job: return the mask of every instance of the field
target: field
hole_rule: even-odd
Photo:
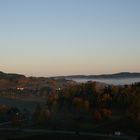
[[[35,98],[29,99],[31,98],[25,99],[18,99],[20,98],[16,99],[8,98],[0,97],[0,104],[3,104],[11,106],[17,107],[21,110],[23,110],[25,108],[32,112],[35,110],[36,105],[40,104],[38,105],[44,105],[45,103],[45,99]]]

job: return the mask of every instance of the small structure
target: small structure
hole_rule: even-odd
[[[17,87],[17,90],[23,91],[25,89],[22,87]]]
[[[114,135],[119,136],[121,135],[121,132],[120,131],[116,131],[115,130]]]

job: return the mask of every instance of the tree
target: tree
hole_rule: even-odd
[[[94,112],[94,119],[96,122],[100,122],[102,120],[102,116],[100,112],[97,110]]]
[[[37,105],[34,113],[34,120],[39,123],[44,123],[48,121],[51,116],[51,112],[50,111],[48,108],[48,107],[41,108],[40,105]]]
[[[100,108],[100,111],[102,115],[103,118],[105,119],[109,119],[111,117],[112,113],[112,111],[111,110],[106,108],[102,108],[101,110]]]

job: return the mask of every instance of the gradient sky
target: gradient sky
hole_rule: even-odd
[[[21,73],[30,76],[50,76],[59,75],[82,74],[90,74],[113,73],[124,71],[135,72],[140,72],[140,0],[0,0],[0,71],[8,72]]]

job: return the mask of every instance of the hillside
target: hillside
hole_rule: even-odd
[[[17,79],[16,80],[23,78],[25,78],[25,76],[20,74],[9,73],[5,73],[0,71],[0,79],[8,79],[10,80],[15,79],[13,80]]]
[[[13,88],[21,87],[29,89],[40,89],[46,87],[51,87],[49,88],[54,89],[66,87],[72,84],[74,84],[76,83],[70,79],[93,79],[95,78],[98,79],[109,79],[126,78],[140,78],[140,73],[135,73],[123,72],[114,74],[110,74],[94,75],[76,75],[66,76],[48,77],[27,77],[23,75],[19,74],[12,73],[8,73],[0,72],[0,89]],[[67,80],[65,79],[69,79],[71,80]]]
[[[75,79],[87,79],[98,78],[103,79],[101,78],[105,79],[107,79],[111,78],[109,79],[118,78],[140,78],[140,73],[136,73],[124,72],[120,72],[122,73],[109,74],[95,75],[77,75],[63,76],[58,77],[60,78]]]
[[[49,87],[52,89],[67,87],[70,84],[74,84],[75,82],[71,80],[61,79],[63,78],[59,79],[50,78],[42,77],[27,77],[23,75],[18,74],[8,73],[0,72],[0,89],[2,89],[15,88],[20,87],[28,89],[38,89]]]

